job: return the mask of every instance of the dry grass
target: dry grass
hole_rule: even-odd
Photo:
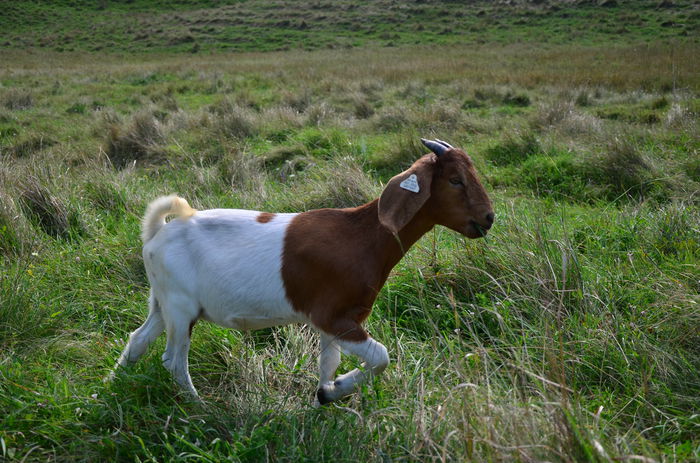
[[[547,50],[515,44],[502,46],[456,46],[441,48],[439,54],[431,47],[406,47],[394,49],[354,49],[338,53],[334,51],[321,51],[305,54],[275,53],[245,53],[233,55],[191,56],[155,55],[145,64],[141,58],[126,58],[110,62],[98,61],[87,55],[43,53],[28,55],[12,50],[2,51],[5,62],[22,62],[24,67],[0,70],[0,76],[16,78],[54,74],[57,62],[63,63],[65,76],[107,73],[118,79],[137,74],[143,75],[161,70],[174,70],[182,77],[205,73],[276,75],[301,85],[312,86],[326,79],[348,87],[367,80],[389,84],[424,78],[431,70],[440,70],[435,82],[469,81],[472,85],[509,85],[525,88],[552,86],[565,88],[602,87],[614,90],[667,90],[673,88],[693,90],[700,87],[700,65],[695,58],[696,46],[692,44],[673,44],[673,54],[665,45],[650,45],[611,47],[555,46]],[[606,62],[610,66],[592,66],[596,62]]]
[[[590,174],[599,184],[605,187],[609,185],[611,191],[610,195],[629,196],[644,199],[658,195],[664,196],[670,189],[665,187],[668,182],[656,167],[652,161],[639,145],[639,142],[629,137],[621,136],[608,141],[602,148],[598,155],[587,162]]]
[[[76,224],[77,217],[73,215],[64,201],[49,191],[44,182],[35,177],[28,177],[23,180],[19,188],[19,203],[23,212],[30,221],[37,227],[42,230],[48,235],[57,238],[68,238],[71,234],[72,228]]]
[[[0,192],[0,255],[5,256],[17,256],[21,255],[25,244],[26,232],[21,225],[20,220],[20,213],[14,200],[3,188]]]
[[[214,129],[219,135],[230,138],[241,139],[254,135],[259,131],[256,122],[253,111],[248,107],[239,104],[228,99],[224,99],[208,108],[213,115],[213,125]]]
[[[10,88],[2,93],[0,96],[0,105],[9,110],[25,110],[31,108],[34,104],[34,98],[32,93],[25,89]]]
[[[157,162],[163,159],[162,143],[166,140],[162,124],[151,109],[144,109],[134,114],[126,124],[111,124],[108,128],[108,134],[106,138],[106,147],[105,151],[110,161],[115,167],[120,168],[136,164],[149,164]]]
[[[322,208],[344,208],[357,206],[370,201],[378,196],[379,190],[377,185],[353,158],[340,158],[334,160],[328,165],[307,170],[304,174],[297,177],[291,186],[292,190],[286,205],[285,210],[295,211]]]

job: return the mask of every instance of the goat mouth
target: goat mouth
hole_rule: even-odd
[[[474,236],[477,238],[486,236],[488,232],[488,229],[483,227],[477,223],[478,222],[472,220],[470,223],[471,226],[476,233],[477,236]]]

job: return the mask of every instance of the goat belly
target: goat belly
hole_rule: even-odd
[[[144,248],[144,260],[155,294],[163,294],[166,298],[176,292],[187,298],[201,318],[228,327],[247,330],[307,321],[306,317],[293,309],[286,296],[281,274],[281,266],[284,237],[289,223],[296,214],[271,214],[254,211],[226,209],[215,209],[198,212],[187,220],[176,219],[168,223]]]

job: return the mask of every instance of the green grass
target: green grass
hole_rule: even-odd
[[[147,0],[111,1],[62,0],[48,3],[25,1],[9,3],[0,16],[0,27],[4,32],[2,47],[20,48],[35,47],[59,51],[150,52],[174,51],[197,53],[222,50],[259,51],[330,48],[341,49],[362,46],[390,46],[424,44],[433,45],[530,42],[555,44],[640,43],[667,40],[697,41],[700,17],[689,0],[674,0],[672,7],[657,0],[636,0],[632,2],[565,2],[561,1],[501,3],[488,1],[454,2],[433,1],[405,3],[390,0],[374,1],[347,0],[319,2],[287,0],[272,3],[233,0],[164,2]]]
[[[691,42],[649,46],[513,45],[421,47],[304,52],[201,55],[154,54],[98,60],[91,54],[3,50],[0,77],[0,453],[8,461],[183,461],[376,461],[697,461],[700,457],[700,349],[700,226],[698,156],[700,151],[698,46]],[[189,403],[159,361],[165,342],[160,338],[138,364],[103,384],[130,331],[140,325],[146,313],[147,283],[140,255],[139,222],[147,203],[159,195],[178,192],[197,208],[238,207],[279,212],[354,205],[378,196],[385,182],[423,153],[419,136],[438,136],[470,152],[495,203],[497,220],[487,239],[471,241],[439,227],[425,236],[396,268],[378,297],[367,329],[389,348],[392,363],[380,379],[336,405],[318,409],[310,407],[317,380],[318,341],[311,328],[295,326],[244,334],[202,322],[195,327],[190,357],[192,378],[207,404]],[[126,11],[126,5],[110,3],[101,13]],[[345,357],[340,372],[354,366],[356,361]],[[192,7],[182,1],[172,14]],[[145,2],[131,4],[148,14]]]

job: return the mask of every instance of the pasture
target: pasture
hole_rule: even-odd
[[[0,458],[10,461],[591,461],[697,461],[700,457],[700,128],[700,49],[692,41],[632,45],[439,45],[259,53],[97,55],[6,48],[0,52],[0,347]],[[426,152],[418,137],[442,138],[470,153],[494,202],[496,221],[486,240],[468,240],[439,226],[419,241],[393,271],[368,320],[368,331],[388,348],[392,364],[377,381],[339,403],[318,409],[311,406],[317,380],[318,338],[310,327],[296,326],[242,333],[199,322],[194,331],[189,368],[205,405],[189,402],[160,363],[165,340],[161,337],[139,363],[103,384],[127,337],[146,317],[148,290],[140,253],[139,222],[147,204],[161,194],[178,193],[197,208],[232,207],[278,212],[357,205],[377,197],[386,181]],[[356,365],[344,357],[340,372]]]

